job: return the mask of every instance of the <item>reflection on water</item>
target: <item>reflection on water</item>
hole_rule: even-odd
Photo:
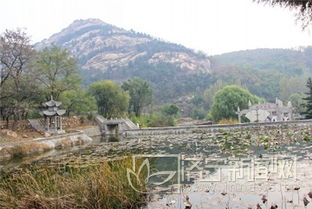
[[[193,149],[194,152],[182,152],[182,165],[180,173],[181,177],[181,185],[180,190],[160,192],[161,190],[157,191],[151,196],[151,200],[146,208],[150,209],[163,208],[175,208],[184,209],[186,197],[188,197],[194,208],[209,209],[214,208],[218,209],[235,208],[274,208],[274,204],[281,208],[309,208],[312,197],[312,187],[311,144],[307,143],[295,143],[290,145],[284,145],[274,150],[266,150],[260,147],[252,147],[253,153],[248,154],[228,155],[206,146]]]

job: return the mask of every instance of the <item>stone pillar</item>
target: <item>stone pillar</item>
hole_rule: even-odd
[[[56,132],[58,129],[57,116],[55,116],[54,119],[54,123],[55,123],[54,125]]]
[[[59,127],[61,131],[63,130],[62,127],[62,119],[63,118],[59,117]]]
[[[50,122],[50,118],[47,117],[46,120],[46,130],[49,131]]]

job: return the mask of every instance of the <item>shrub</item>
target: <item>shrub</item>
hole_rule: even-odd
[[[141,127],[159,127],[170,126],[174,126],[175,124],[175,120],[174,116],[168,116],[163,114],[159,112],[154,112],[156,113],[146,115],[142,115],[138,117],[133,115],[130,116],[130,118],[134,123],[138,123]]]
[[[203,109],[195,108],[192,113],[192,118],[195,119],[200,120],[204,119],[207,114],[207,112]]]

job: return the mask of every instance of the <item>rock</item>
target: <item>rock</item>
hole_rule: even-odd
[[[52,135],[48,133],[44,133],[45,138],[46,137],[50,137]]]
[[[303,199],[304,206],[306,206],[310,203],[305,196]]]
[[[264,194],[261,199],[264,205],[267,201],[267,198]]]
[[[6,129],[5,129],[1,131],[1,134],[3,134],[10,137],[15,138],[19,137],[18,136],[16,132]]]
[[[4,148],[0,147],[0,160],[10,159],[12,157],[8,149],[6,148]]]
[[[23,134],[22,137],[24,138],[28,138],[28,135],[27,134]]]
[[[186,194],[186,198],[184,199],[186,199],[184,203],[185,207],[185,209],[191,209],[192,207],[192,205],[190,201],[189,202],[189,198]]]

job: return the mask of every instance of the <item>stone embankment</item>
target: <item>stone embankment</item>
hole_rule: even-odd
[[[299,121],[292,121],[269,123],[246,123],[242,124],[220,125],[207,125],[191,126],[152,128],[137,129],[131,130],[126,130],[123,135],[124,138],[129,139],[140,139],[153,137],[154,138],[161,138],[165,137],[174,138],[181,138],[182,135],[189,136],[197,138],[198,137],[202,138],[206,136],[210,136],[212,137],[219,134],[221,132],[239,132],[250,133],[253,135],[266,136],[270,133],[275,131],[278,136],[282,135],[289,132],[296,132],[296,130],[308,129],[312,129],[312,120],[303,120]]]
[[[84,144],[93,141],[90,137],[100,135],[99,127],[92,127],[81,131],[48,137],[42,138],[37,138],[32,140],[17,144],[7,145],[0,148],[0,161],[7,160],[11,159],[15,157],[20,157],[32,155],[41,153],[55,149],[62,149],[75,146]]]
[[[124,134],[125,142],[128,141],[126,149],[121,151],[129,150],[129,147],[138,148],[148,147],[151,149],[165,148],[163,149],[175,149],[179,148],[183,149],[191,144],[195,144],[204,147],[214,147],[218,150],[224,153],[252,153],[252,147],[261,147],[261,149],[279,149],[281,146],[293,144],[298,144],[298,145],[312,142],[312,120],[308,120],[304,121],[296,121],[272,123],[263,123],[227,125],[197,126],[179,127],[153,128],[137,130],[127,130]],[[113,151],[118,151],[123,147],[118,145],[118,149]],[[102,149],[100,152],[105,153]],[[111,153],[113,148],[110,148]]]

